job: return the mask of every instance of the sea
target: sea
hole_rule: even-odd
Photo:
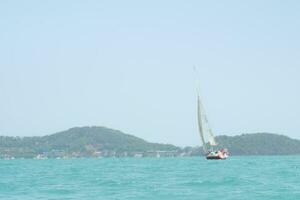
[[[300,156],[233,156],[226,160],[207,160],[202,157],[162,158],[91,158],[34,160],[30,159],[0,160],[0,200],[38,200],[42,199],[53,200],[134,200],[231,200],[300,200]]]

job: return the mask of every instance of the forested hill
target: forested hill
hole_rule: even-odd
[[[18,157],[29,158],[38,156],[41,157],[54,157],[58,158],[63,157],[97,157],[102,156],[106,157],[119,156],[143,156],[147,153],[148,156],[155,155],[157,151],[166,152],[176,152],[180,150],[180,148],[173,145],[164,144],[150,143],[144,140],[131,135],[125,134],[119,131],[103,127],[82,127],[78,128],[72,128],[68,130],[50,135],[41,137],[10,137],[0,136],[0,157]]]
[[[103,127],[81,127],[79,128],[72,128],[68,130],[50,135],[39,137],[14,137],[0,136],[0,158],[8,159],[15,158],[59,158],[82,157],[137,157],[186,156],[202,156],[203,152],[201,147],[188,147],[182,148],[167,144],[151,143],[137,137],[123,133],[119,131]],[[258,133],[254,134],[245,134],[237,136],[218,136],[216,139],[220,146],[229,149],[231,155],[289,155],[300,154],[300,140],[292,139],[282,135],[263,133]]]
[[[231,155],[287,155],[300,154],[300,140],[292,139],[286,136],[282,135],[266,133],[256,133],[252,134],[244,134],[237,136],[219,136],[215,139],[224,147],[229,148]]]

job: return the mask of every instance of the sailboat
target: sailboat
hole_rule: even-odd
[[[225,159],[229,157],[229,154],[227,149],[223,149],[223,148],[217,150],[213,149],[218,145],[215,139],[211,129],[209,126],[207,118],[205,113],[204,108],[201,101],[200,95],[198,93],[198,125],[200,136],[202,143],[203,149],[205,153],[206,159]]]

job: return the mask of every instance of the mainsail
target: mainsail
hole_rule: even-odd
[[[201,102],[200,96],[198,94],[198,123],[199,131],[202,142],[204,152],[207,152],[207,148],[206,143],[209,142],[207,143],[211,146],[216,146],[217,144],[214,138],[211,128],[209,127],[207,118],[205,114],[203,106]],[[207,142],[205,140],[206,136],[207,138]]]

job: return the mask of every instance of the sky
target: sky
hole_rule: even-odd
[[[215,135],[236,135],[244,133],[263,132],[277,133],[300,139],[299,117],[300,113],[300,19],[300,1],[257,0],[247,1],[167,1],[114,1],[79,1],[73,0],[29,1],[5,0],[0,2],[0,135],[13,136],[32,136],[45,135],[80,126],[104,126],[132,134],[152,142],[170,143],[181,146],[190,145],[201,145],[197,127],[196,101],[197,95],[197,80],[201,85],[201,94],[210,125]],[[199,73],[194,72],[195,65]]]

